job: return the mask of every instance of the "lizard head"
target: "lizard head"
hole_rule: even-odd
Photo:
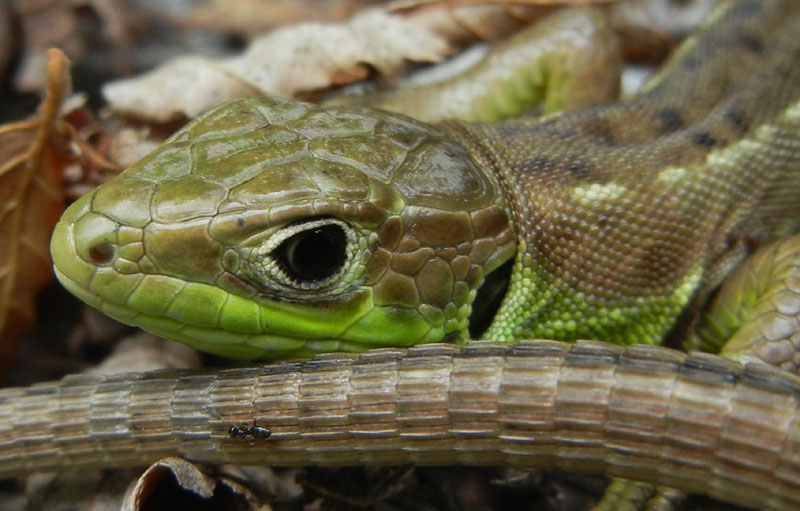
[[[122,174],[76,201],[64,214],[53,235],[51,249],[58,278],[70,291],[114,318],[205,351],[235,358],[272,358],[338,350],[359,351],[378,346],[399,346],[466,338],[473,299],[484,277],[514,255],[515,242],[497,183],[474,163],[465,149],[435,128],[399,115],[364,108],[324,107],[268,97],[232,101],[196,119]]]

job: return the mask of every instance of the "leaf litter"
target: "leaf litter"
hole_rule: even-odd
[[[388,8],[361,12],[346,22],[336,23],[318,21],[280,28],[253,40],[247,50],[237,57],[214,58],[197,56],[181,57],[145,75],[107,84],[105,90],[111,115],[93,135],[76,129],[57,115],[57,107],[42,108],[38,117],[1,128],[0,179],[14,173],[14,187],[27,181],[31,193],[19,195],[42,208],[31,217],[41,216],[41,224],[52,223],[59,214],[41,206],[59,197],[60,169],[79,166],[71,182],[94,182],[97,176],[118,166],[124,167],[170,133],[160,124],[176,118],[190,117],[238,95],[273,93],[296,97],[312,94],[365,78],[391,84],[410,64],[437,62],[475,40],[498,38],[529,23],[549,8],[514,4],[416,1],[391,4]],[[11,280],[28,280],[33,284],[15,302],[31,302],[37,281],[50,273],[47,257],[48,228],[42,227],[20,234],[27,226],[18,226],[19,241],[10,243],[39,267],[34,276],[24,272],[7,279],[19,264],[5,264],[8,249],[0,247],[0,285],[4,291]],[[0,243],[4,242],[3,232],[14,227],[10,219],[25,217],[23,203],[1,200]],[[413,502],[418,502],[425,484],[419,479],[444,477],[422,471],[401,484]],[[506,473],[490,472],[494,475],[475,483],[487,492],[498,485],[516,485]],[[265,468],[266,477],[249,471],[239,472],[240,478],[256,489],[265,477],[274,481],[267,486],[274,488],[276,474]],[[106,150],[95,152],[83,141],[100,135]],[[25,174],[34,166],[54,179],[41,183],[36,174]],[[312,495],[302,508],[314,509],[321,501]],[[618,27],[638,22],[618,15]],[[191,471],[195,469],[171,462],[161,465]],[[247,496],[252,508],[269,509]],[[0,199],[6,192],[5,181],[0,181]],[[68,156],[69,151],[81,153],[79,161]],[[659,44],[671,44],[672,38],[666,35]],[[84,121],[81,126],[97,126],[94,120]],[[146,473],[140,484],[160,471]],[[144,118],[144,122],[133,122],[130,116]],[[206,479],[200,486],[217,483]],[[452,476],[461,481],[460,471]]]
[[[52,49],[47,58],[48,89],[37,113],[32,119],[0,126],[0,362],[7,364],[16,350],[16,340],[35,320],[34,300],[36,292],[52,278],[49,244],[50,234],[63,209],[63,197],[61,191],[61,173],[65,160],[65,138],[59,119],[59,107],[69,88],[68,66],[62,52]]]

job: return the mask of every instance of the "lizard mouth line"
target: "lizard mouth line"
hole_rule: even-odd
[[[362,342],[353,342],[338,338],[303,338],[264,332],[254,333],[237,332],[218,327],[193,325],[161,315],[148,314],[104,298],[91,291],[77,281],[66,275],[56,267],[55,274],[62,285],[77,297],[122,323],[136,325],[156,335],[179,341],[204,351],[229,358],[246,360],[297,357],[309,357],[315,354],[335,351],[362,352],[374,347]]]

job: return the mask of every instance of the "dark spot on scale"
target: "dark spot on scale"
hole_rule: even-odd
[[[747,34],[738,34],[734,39],[734,43],[740,45],[754,53],[762,53],[764,48],[762,42],[755,37]]]
[[[717,140],[707,131],[699,131],[690,135],[692,143],[698,146],[707,147],[711,147],[717,144]]]
[[[734,127],[741,133],[745,133],[749,128],[749,123],[746,118],[743,112],[736,109],[731,109],[725,112],[724,117]]]
[[[519,173],[546,174],[563,174],[565,170],[572,178],[583,181],[601,182],[605,181],[595,170],[594,166],[577,155],[566,155],[560,158],[551,158],[544,156],[538,156],[532,159],[522,162],[519,168]]]
[[[570,174],[574,177],[578,179],[584,180],[592,176],[592,169],[591,165],[581,161],[569,162],[566,167]]]
[[[245,225],[245,221],[243,218],[239,217],[236,221],[236,227],[239,228],[243,228]]]
[[[554,160],[543,156],[536,156],[535,158],[523,161],[519,170],[523,173],[541,173],[550,171],[555,165]]]
[[[579,124],[580,131],[587,137],[593,138],[606,145],[614,145],[616,142],[612,127],[607,118],[599,117],[588,117]]]
[[[684,124],[682,117],[681,112],[678,108],[668,107],[656,112],[655,116],[660,125],[663,132],[671,132],[681,128]]]

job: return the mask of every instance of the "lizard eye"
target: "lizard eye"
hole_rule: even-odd
[[[347,257],[347,237],[342,227],[337,224],[328,224],[309,228],[298,232],[285,239],[273,252],[272,256],[285,274],[291,279],[300,283],[312,283],[329,279],[337,274],[343,267]]]
[[[282,285],[301,290],[318,290],[328,286],[352,269],[353,258],[359,247],[358,235],[349,224],[334,218],[315,218],[306,221],[287,225],[274,234],[267,247],[268,260],[267,268],[273,280]]]

